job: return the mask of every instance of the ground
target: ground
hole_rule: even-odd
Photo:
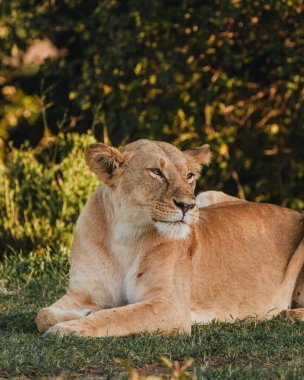
[[[187,359],[194,358],[193,364],[189,368],[189,378],[206,379],[252,379],[263,378],[298,379],[304,377],[304,323],[299,321],[290,321],[281,317],[265,322],[257,322],[253,320],[240,321],[230,324],[215,322],[204,326],[195,324],[191,336],[179,335],[168,337],[158,333],[152,335],[144,334],[123,338],[86,338],[68,337],[62,338],[49,336],[45,338],[36,331],[34,320],[38,309],[42,306],[50,304],[54,299],[63,293],[64,285],[57,278],[45,280],[32,280],[17,290],[3,290],[0,297],[1,310],[0,317],[0,377],[50,377],[59,376],[59,378],[101,378],[108,379],[129,378],[123,365],[117,363],[116,358],[124,359],[127,364],[137,369],[141,375],[168,375],[171,371],[161,362],[161,356],[184,363]]]

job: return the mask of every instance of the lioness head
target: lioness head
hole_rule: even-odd
[[[185,238],[190,231],[190,226],[198,221],[198,208],[195,201],[194,190],[202,165],[208,165],[210,161],[210,149],[208,144],[191,150],[181,151],[170,144],[163,142],[144,140],[139,140],[125,146],[120,150],[101,143],[89,145],[85,153],[85,159],[91,170],[96,173],[99,179],[112,189],[123,213],[129,215],[133,222],[153,226],[160,232],[170,237]]]

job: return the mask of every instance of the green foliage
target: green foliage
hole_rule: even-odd
[[[217,188],[255,200],[276,202],[296,208],[303,208],[304,178],[304,107],[303,103],[304,65],[303,45],[304,37],[304,24],[302,1],[229,0],[225,1],[204,0],[166,1],[157,0],[144,2],[138,0],[62,1],[13,0],[4,2],[0,31],[2,42],[0,53],[0,81],[3,87],[0,102],[4,111],[0,122],[1,136],[6,141],[12,138],[17,145],[26,138],[36,144],[47,126],[55,135],[60,130],[74,129],[82,132],[92,126],[99,138],[103,129],[107,128],[111,142],[118,144],[141,137],[162,139],[180,146],[195,146],[207,141],[211,143],[216,163],[208,173],[208,188]],[[58,56],[44,62],[28,64],[23,54],[37,39],[48,38],[58,49]],[[43,127],[39,115],[47,116],[48,124]]]
[[[39,263],[39,255],[47,255],[46,246],[58,247],[63,246],[69,246],[76,220],[87,199],[98,185],[98,181],[86,166],[83,156],[84,148],[95,140],[92,135],[84,135],[72,134],[66,135],[60,134],[49,148],[43,149],[39,148],[33,149],[28,147],[21,150],[14,150],[11,154],[11,163],[6,167],[0,164],[0,238],[1,252],[9,253],[21,250],[25,252],[34,251]]]
[[[33,280],[45,281],[47,279],[51,279],[55,277],[59,284],[66,283],[69,270],[69,256],[70,250],[64,247],[55,249],[47,246],[42,250],[35,250],[25,254],[24,251],[18,252],[14,251],[6,255],[0,263],[0,293],[1,291],[1,285],[8,289],[15,289],[29,283]]]

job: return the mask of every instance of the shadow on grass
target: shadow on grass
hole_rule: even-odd
[[[35,323],[36,313],[32,312],[20,312],[16,313],[10,313],[9,315],[4,313],[0,313],[0,330],[5,331],[25,333],[30,333],[37,332],[36,324]]]
[[[37,332],[35,321],[36,316],[39,309],[50,304],[64,292],[63,286],[57,285],[55,281],[38,282],[32,279],[32,281],[20,288],[12,291],[7,290],[7,293],[0,293],[0,303],[1,307],[0,318],[0,332],[34,333]]]

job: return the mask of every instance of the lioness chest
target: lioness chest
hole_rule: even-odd
[[[124,239],[113,239],[111,243],[110,249],[115,261],[118,274],[119,282],[111,285],[113,293],[113,300],[114,306],[121,306],[138,302],[141,292],[141,285],[139,280],[138,282],[138,270],[142,255],[139,249],[134,243],[130,243]]]

